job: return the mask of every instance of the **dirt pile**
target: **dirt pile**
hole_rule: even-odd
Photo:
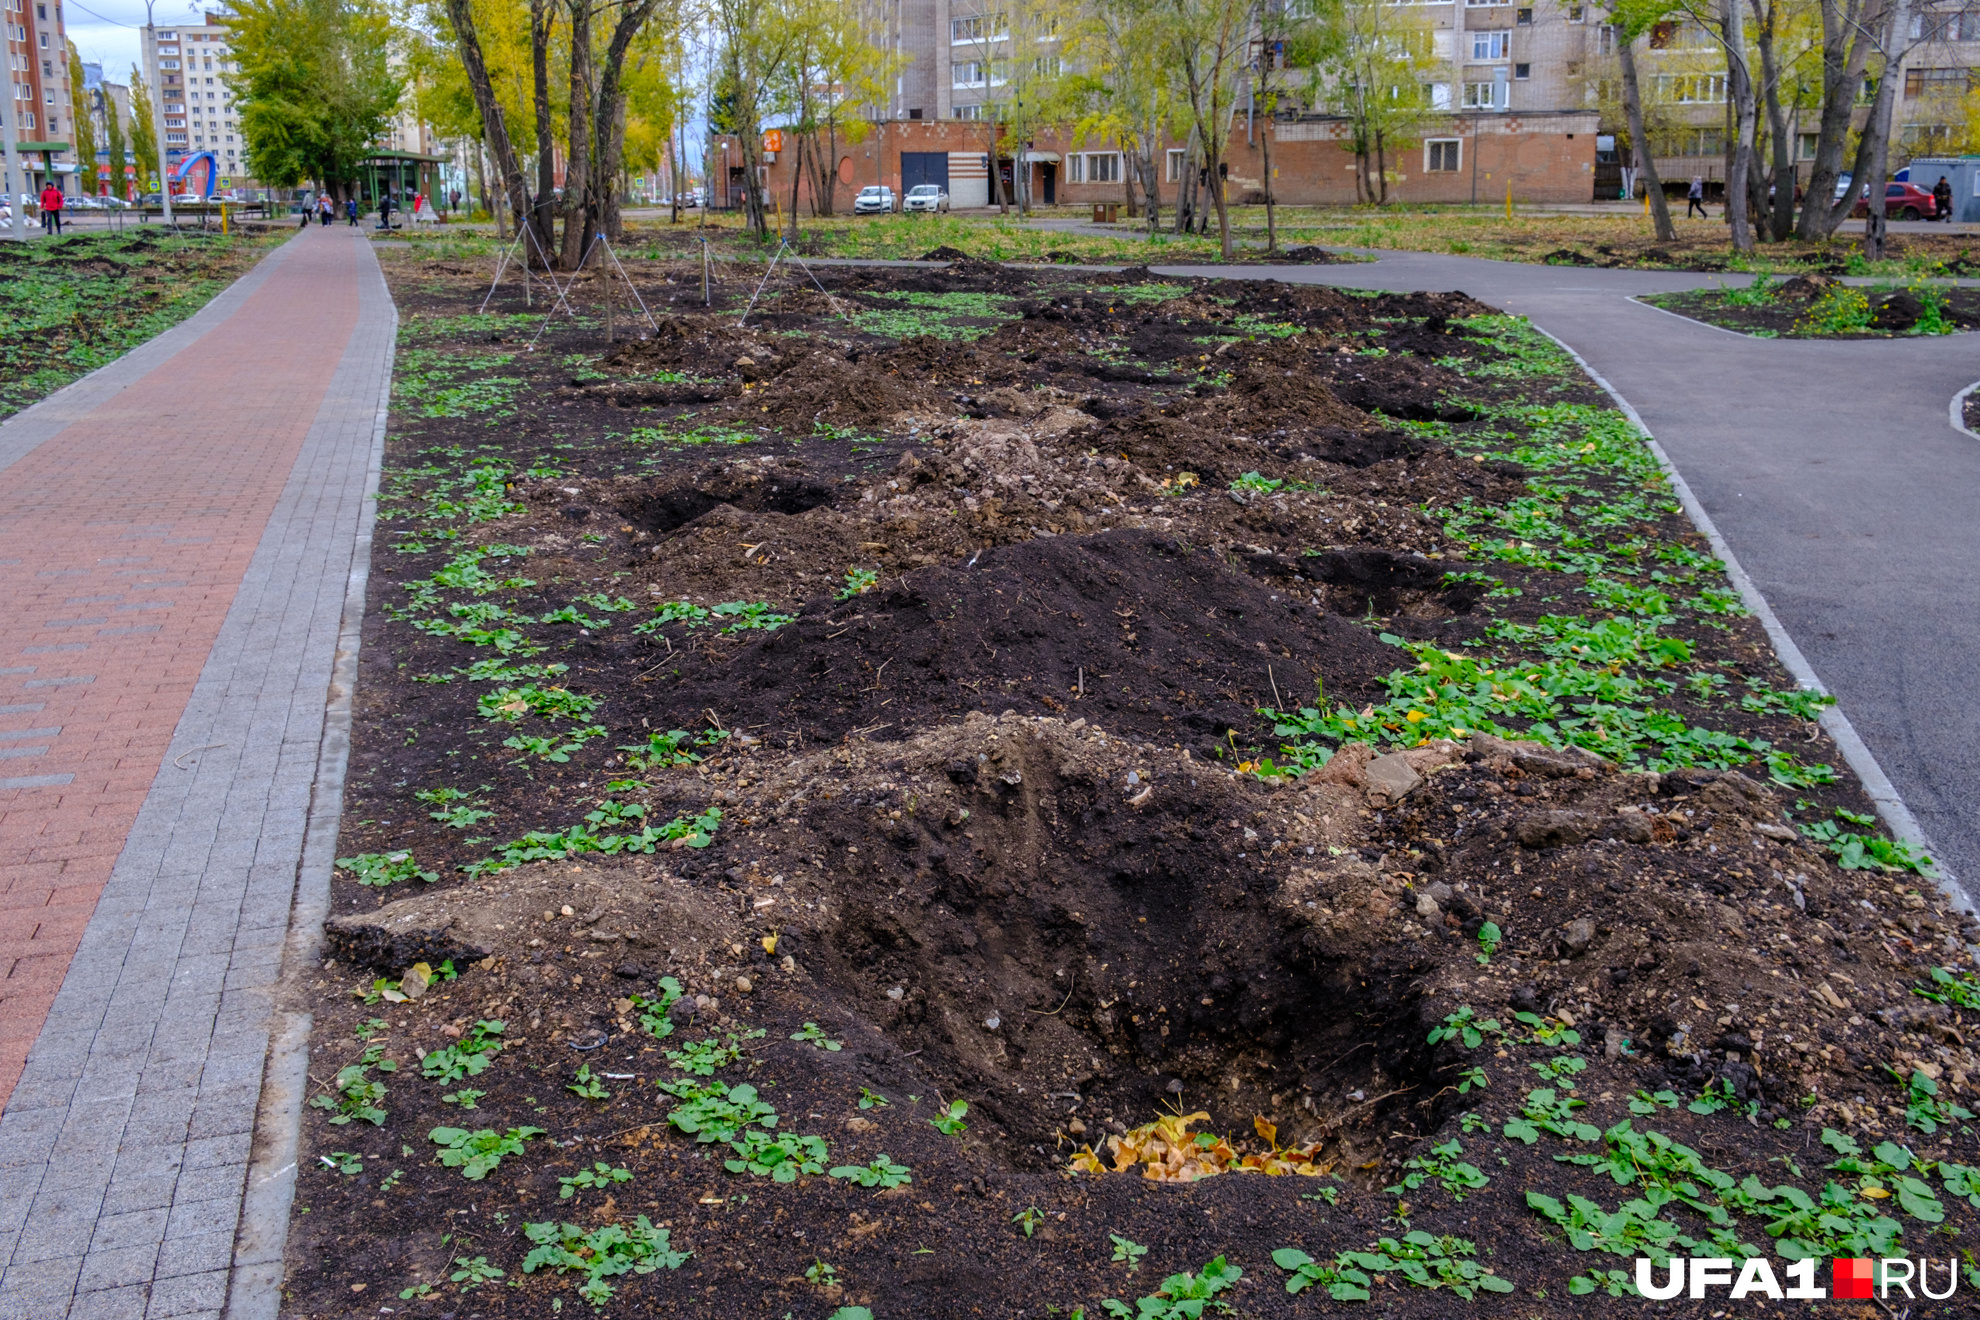
[[[1194,748],[1197,755],[1215,756],[1228,731],[1249,727],[1257,707],[1275,705],[1274,682],[1287,700],[1312,702],[1318,683],[1345,701],[1372,696],[1396,654],[1349,621],[1301,606],[1296,579],[1279,592],[1203,550],[1144,530],[1039,540],[985,550],[971,564],[925,569],[844,603],[810,602],[799,621],[735,653],[687,657],[640,699],[653,718],[674,727],[713,705],[728,723],[812,742],[835,739],[856,728],[881,737],[984,708],[1086,713],[1120,733]],[[904,726],[889,708],[906,702],[923,713]]]

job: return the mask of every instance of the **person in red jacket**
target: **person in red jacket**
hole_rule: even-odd
[[[40,194],[40,212],[44,231],[57,235],[61,234],[61,215],[64,193],[51,181]]]

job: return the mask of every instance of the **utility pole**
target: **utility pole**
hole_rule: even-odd
[[[167,164],[166,133],[162,104],[162,62],[157,57],[157,43],[153,20],[153,6],[156,0],[146,0],[147,20],[144,31],[154,57],[152,74],[148,94],[152,100],[152,111],[155,128],[154,136],[161,189],[162,221],[167,227],[174,224],[171,202],[170,183]]]
[[[20,117],[22,103],[10,69],[4,117],[4,155],[6,200],[11,210],[13,237],[16,241],[26,242],[25,208],[20,193],[25,189],[16,184],[16,180],[24,180],[21,169],[17,127]]]

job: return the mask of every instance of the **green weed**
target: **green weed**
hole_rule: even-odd
[[[545,1129],[527,1126],[513,1127],[502,1133],[487,1129],[471,1131],[441,1125],[429,1131],[429,1139],[439,1146],[438,1158],[443,1166],[460,1169],[467,1180],[479,1181],[498,1166],[504,1156],[523,1154],[527,1140],[547,1135]]]

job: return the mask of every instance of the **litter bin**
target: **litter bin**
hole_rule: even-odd
[[[1092,219],[1094,223],[1114,223],[1117,219],[1119,203],[1095,203],[1092,207]]]

